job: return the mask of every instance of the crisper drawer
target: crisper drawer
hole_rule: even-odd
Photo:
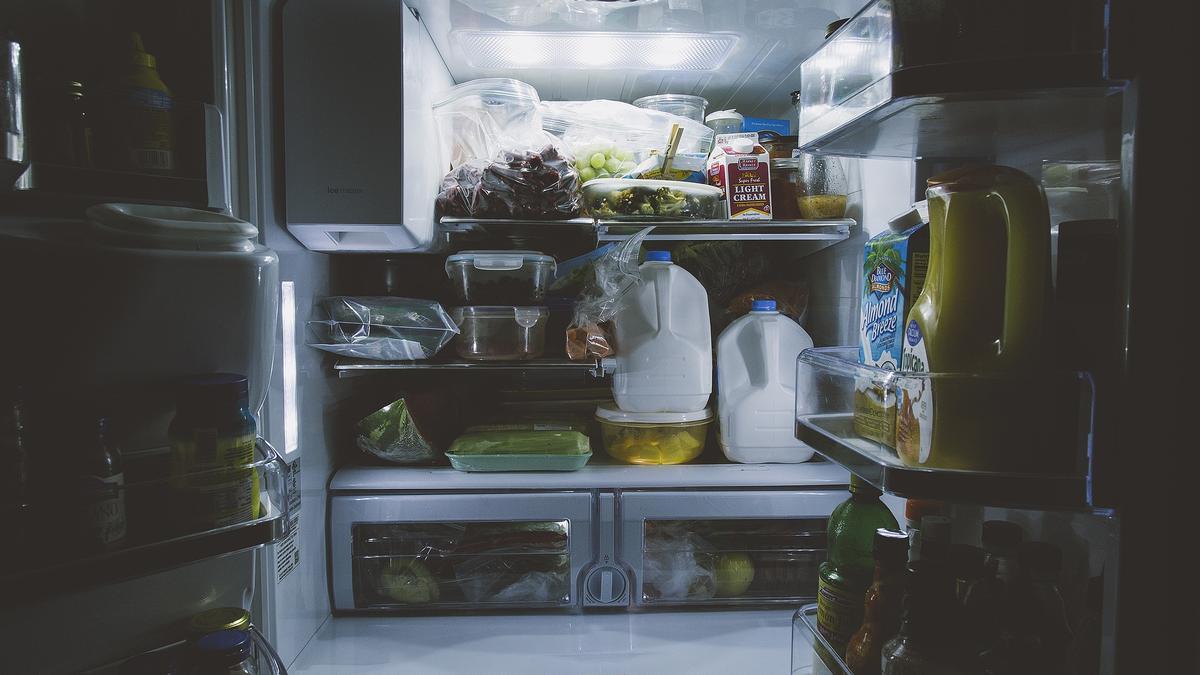
[[[404,494],[331,497],[330,515],[331,584],[335,611],[439,611],[526,608],[570,608],[579,604],[575,587],[581,569],[592,557],[592,496],[584,491],[510,494]]]
[[[644,607],[703,605],[756,605],[798,602],[816,597],[817,567],[825,557],[827,516],[845,497],[845,491],[761,491],[623,492],[620,497],[618,556],[633,576],[633,604]]]

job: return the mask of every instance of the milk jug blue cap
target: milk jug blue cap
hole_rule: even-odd
[[[648,262],[671,262],[671,256],[670,251],[662,250],[647,250],[645,260]]]
[[[772,312],[777,311],[777,305],[775,300],[771,299],[764,299],[760,300],[752,300],[751,312]]]

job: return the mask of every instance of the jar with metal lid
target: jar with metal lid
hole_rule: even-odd
[[[199,636],[225,630],[248,630],[251,626],[250,612],[239,607],[217,607],[193,615],[188,621],[188,632],[195,636]]]
[[[259,671],[255,662],[252,636],[247,630],[224,630],[205,635],[195,643],[195,675],[258,675]]]
[[[796,158],[771,159],[771,186],[772,208],[773,215],[776,220],[795,220],[801,218],[798,202],[799,192],[801,183],[800,174],[800,159]]]

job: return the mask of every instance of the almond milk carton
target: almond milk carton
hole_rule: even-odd
[[[758,142],[757,132],[717,135],[714,148],[708,159],[708,183],[723,190],[727,218],[734,220],[772,220],[770,181],[770,164],[768,151]]]

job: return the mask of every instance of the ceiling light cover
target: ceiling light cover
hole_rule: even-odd
[[[547,32],[456,30],[451,32],[451,39],[462,52],[471,67],[484,70],[545,68],[552,69],[623,69],[689,71],[707,71],[719,68],[737,43],[739,37],[732,34],[684,33]]]

